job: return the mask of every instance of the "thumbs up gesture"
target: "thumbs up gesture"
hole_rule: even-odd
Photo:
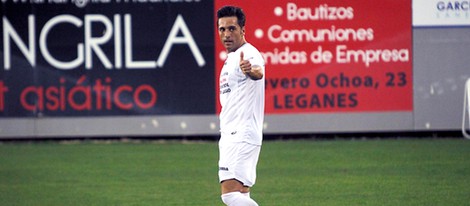
[[[242,72],[246,75],[253,80],[258,80],[263,78],[264,74],[263,69],[261,66],[255,65],[253,66],[250,62],[250,61],[244,59],[244,53],[242,52],[240,52],[240,60],[239,65]]]
[[[244,55],[243,51],[241,52],[240,53],[240,61],[239,65],[241,70],[244,74],[248,75],[250,74],[252,70],[252,66],[250,62],[248,60],[244,60]]]

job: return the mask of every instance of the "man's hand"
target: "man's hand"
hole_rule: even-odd
[[[240,52],[240,61],[239,65],[242,72],[249,77],[254,80],[258,80],[262,78],[263,76],[263,72],[261,67],[259,66],[252,66],[250,62],[248,60],[244,60],[244,53],[242,52]]]

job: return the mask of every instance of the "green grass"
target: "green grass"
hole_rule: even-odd
[[[394,205],[470,205],[470,141],[459,139],[388,139],[388,140],[274,141],[266,141],[262,149],[258,170],[258,179],[251,196],[261,205]],[[100,205],[221,205],[217,173],[218,148],[216,142],[194,142],[190,143],[174,142],[97,142],[87,141],[71,144],[53,142],[31,143],[0,143],[0,206],[14,205]]]

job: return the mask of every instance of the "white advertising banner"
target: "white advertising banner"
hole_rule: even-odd
[[[413,19],[412,23],[414,27],[425,27],[458,26],[470,26],[470,0],[413,0],[412,5],[413,15]]]

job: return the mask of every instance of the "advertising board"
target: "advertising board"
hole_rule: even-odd
[[[212,27],[213,17],[213,1],[153,1],[103,0],[81,1],[77,0],[49,1],[42,0],[30,1],[4,0],[2,4],[2,36],[0,68],[0,113],[2,117],[46,116],[105,116],[128,115],[206,114],[213,114],[215,110],[214,80],[213,71],[214,67]]]
[[[396,130],[412,128],[413,94],[412,1],[343,1],[333,0],[311,1],[281,1],[184,0],[2,0],[0,6],[1,17],[0,72],[0,136],[16,136],[141,135],[217,134],[217,116],[220,111],[218,82],[220,70],[227,54],[218,38],[216,12],[221,6],[230,4],[242,7],[247,16],[246,39],[260,50],[266,61],[266,117],[265,131],[269,133],[327,131]],[[29,129],[22,129],[19,135],[17,125],[27,125]],[[110,128],[103,130],[103,124]]]
[[[259,48],[266,61],[266,113],[271,114],[367,112],[412,111],[413,107],[412,94],[412,52],[411,9],[409,1],[381,1],[380,5],[375,1],[340,1],[334,0],[312,1],[289,1],[285,0],[266,3],[251,3],[247,1],[216,1],[215,9],[227,4],[241,6],[247,14],[246,40]],[[216,38],[216,67],[221,69],[226,53]],[[216,76],[221,72],[216,69]]]

